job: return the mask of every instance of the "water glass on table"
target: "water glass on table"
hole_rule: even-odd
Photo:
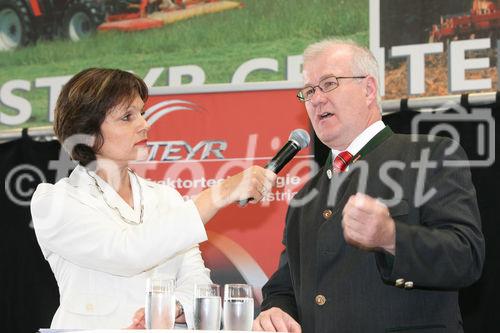
[[[194,294],[194,327],[198,330],[219,330],[221,323],[221,309],[222,309],[219,284],[196,284]]]
[[[254,303],[252,293],[251,286],[246,284],[226,284],[224,290],[224,305],[223,316],[224,330],[251,331],[252,327],[254,312]]]
[[[176,304],[174,292],[175,288],[175,280],[158,277],[152,277],[147,280],[146,292],[145,319],[146,329],[173,329],[175,322],[176,308]]]

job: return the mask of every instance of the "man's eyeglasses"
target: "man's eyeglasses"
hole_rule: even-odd
[[[335,89],[339,86],[339,80],[344,79],[362,79],[368,76],[349,76],[339,77],[332,75],[322,79],[316,86],[307,86],[299,90],[297,94],[298,101],[305,102],[311,100],[317,88],[318,88],[324,93],[329,92]]]

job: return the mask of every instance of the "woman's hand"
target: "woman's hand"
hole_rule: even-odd
[[[271,189],[276,181],[276,174],[271,171],[258,166],[253,166],[231,177],[230,177],[208,189],[204,190],[193,199],[196,206],[204,223],[208,222],[217,212],[221,208],[238,201],[250,199],[249,203],[256,203],[262,200]]]
[[[139,308],[135,313],[132,319],[132,324],[126,329],[145,329],[145,309],[143,308]]]
[[[253,166],[227,179],[223,182],[213,188],[216,202],[223,207],[234,202],[249,199],[249,203],[256,203],[263,199],[273,186],[277,176],[271,171],[258,166]]]

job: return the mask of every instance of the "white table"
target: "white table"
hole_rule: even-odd
[[[127,332],[167,332],[171,332],[174,330],[161,330],[157,329],[153,330],[145,330],[143,329],[139,330],[125,329],[127,328],[119,329],[98,329],[100,330],[92,329],[60,329],[44,328],[40,328],[38,333],[86,333],[90,332],[94,333],[98,332],[113,333],[118,333],[116,332],[125,333],[123,330],[127,330]],[[194,330],[188,330],[186,323],[175,323],[174,328],[175,332],[197,332]],[[205,332],[214,332],[212,331],[202,331]]]

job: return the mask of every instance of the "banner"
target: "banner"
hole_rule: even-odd
[[[83,0],[85,6],[71,6],[70,2],[32,1],[0,1],[0,130],[39,126],[50,126],[53,121],[53,111],[61,87],[75,74],[88,67],[103,67],[118,68],[136,73],[152,88],[165,87],[202,86],[219,83],[235,85],[251,82],[301,82],[302,51],[309,43],[331,36],[350,37],[366,45],[368,34],[368,0],[341,1],[337,0],[318,0],[313,3],[308,0],[251,0],[229,1],[218,0],[152,1],[128,1],[109,1]]]
[[[500,51],[497,47],[500,27],[500,1],[472,0],[435,1],[431,0],[416,1],[394,0],[372,0],[370,4],[370,48],[376,56],[379,63],[381,75],[381,92],[385,99],[398,99],[419,96],[439,96],[453,94],[494,91],[498,89],[498,74]]]
[[[287,141],[291,131],[297,128],[308,128],[308,118],[302,104],[295,97],[296,89],[266,84],[255,84],[252,90],[238,90],[236,85],[214,85],[209,87],[210,92],[173,93],[167,89],[155,89],[145,105],[145,117],[152,127],[148,135],[149,161],[134,164],[134,168],[144,177],[174,187],[188,199],[205,189],[253,165],[265,165]],[[219,283],[240,282],[252,284],[257,302],[261,300],[261,287],[276,269],[280,253],[283,249],[281,243],[286,211],[290,200],[309,178],[312,173],[317,171],[310,148],[305,148],[279,173],[276,185],[260,204],[243,206],[232,205],[224,209],[206,225],[209,235],[208,244],[202,244],[202,251],[208,267],[213,270],[212,278]]]

